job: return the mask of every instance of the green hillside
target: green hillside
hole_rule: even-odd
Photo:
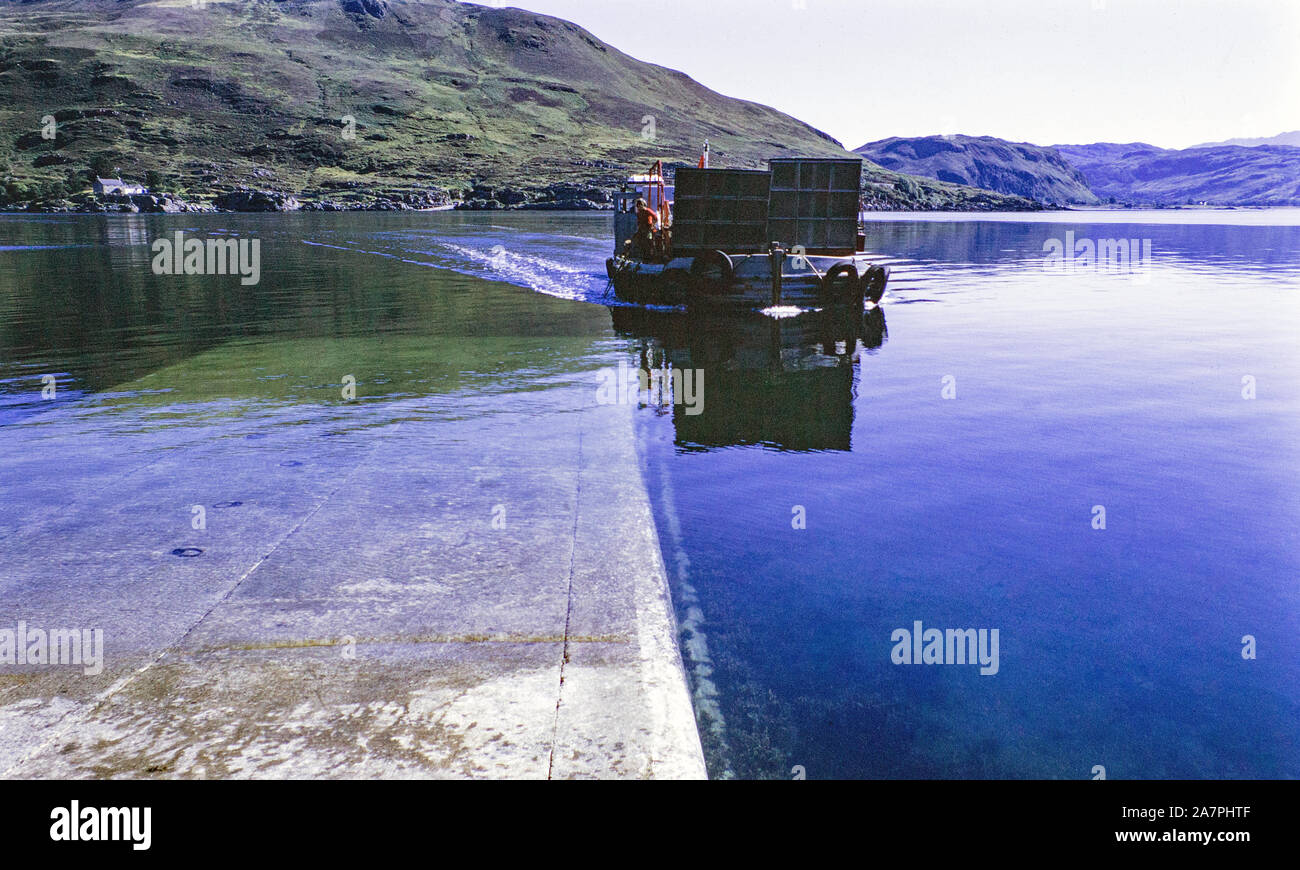
[[[0,167],[8,180],[9,201],[66,195],[83,182],[87,166],[96,166],[196,200],[245,187],[344,202],[390,195],[428,206],[427,190],[439,188],[488,206],[568,204],[599,198],[629,168],[639,168],[656,159],[693,165],[707,137],[717,166],[757,166],[773,155],[846,156],[841,144],[799,120],[767,107],[719,95],[681,73],[632,58],[572,23],[524,11],[435,0],[206,0],[32,0],[0,3]],[[979,199],[979,193],[917,183],[919,192],[940,200]],[[901,207],[922,201],[899,189]],[[56,121],[53,139],[43,118]],[[1005,199],[1003,208],[1028,205]]]

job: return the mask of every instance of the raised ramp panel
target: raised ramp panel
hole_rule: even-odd
[[[862,161],[853,159],[815,159],[780,158],[769,161],[771,175],[768,236],[790,249],[799,244],[809,253],[842,256],[854,254],[856,243]]]
[[[700,251],[722,250],[728,253],[762,253],[768,248],[768,207],[771,173],[758,170],[709,169],[680,168],[676,172],[673,235],[673,251],[679,256],[691,256]]]

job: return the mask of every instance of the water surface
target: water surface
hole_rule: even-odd
[[[0,217],[0,447],[11,457],[59,440],[147,456],[214,437],[258,438],[280,430],[358,439],[397,423],[422,426],[528,396],[544,405],[555,386],[596,385],[596,371],[620,365],[703,371],[703,413],[649,404],[638,413],[640,443],[712,775],[785,778],[800,764],[810,777],[1068,777],[1191,777],[1300,776],[1300,621],[1297,464],[1300,429],[1300,211],[1240,210],[1007,215],[871,216],[869,244],[895,271],[882,308],[862,318],[708,319],[607,304],[608,214],[397,214]],[[247,288],[232,276],[154,276],[149,243],[178,229],[198,235],[261,239],[262,282]],[[999,629],[1000,669],[893,664],[891,632],[920,620],[926,627]],[[1138,266],[1044,269],[1044,242],[1073,238],[1148,240],[1151,258]],[[22,506],[1,501],[0,537],[22,522]],[[343,373],[360,383],[361,402],[339,401]],[[1258,658],[1242,659],[1244,635],[1256,638]],[[56,398],[41,395],[53,374]]]

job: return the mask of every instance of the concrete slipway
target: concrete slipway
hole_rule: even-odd
[[[654,525],[636,458],[630,407],[597,405],[594,376],[541,372],[507,398],[458,389],[370,402],[372,387],[360,373],[357,403],[339,400],[339,372],[354,371],[360,350],[330,343],[278,345],[274,350],[322,368],[314,394],[336,399],[328,414],[304,414],[302,402],[231,399],[227,383],[276,366],[257,345],[213,348],[95,402],[62,405],[0,432],[5,457],[0,470],[0,627],[99,628],[105,633],[106,663],[97,677],[72,667],[0,667],[0,774],[6,777],[333,778],[697,778],[706,775]],[[192,529],[193,505],[204,505],[207,529]],[[187,546],[203,550],[197,557],[172,554]]]

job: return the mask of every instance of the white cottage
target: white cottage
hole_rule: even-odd
[[[141,185],[128,183],[119,178],[104,178],[96,177],[93,186],[94,194],[99,195],[130,195],[147,193],[147,189]]]

